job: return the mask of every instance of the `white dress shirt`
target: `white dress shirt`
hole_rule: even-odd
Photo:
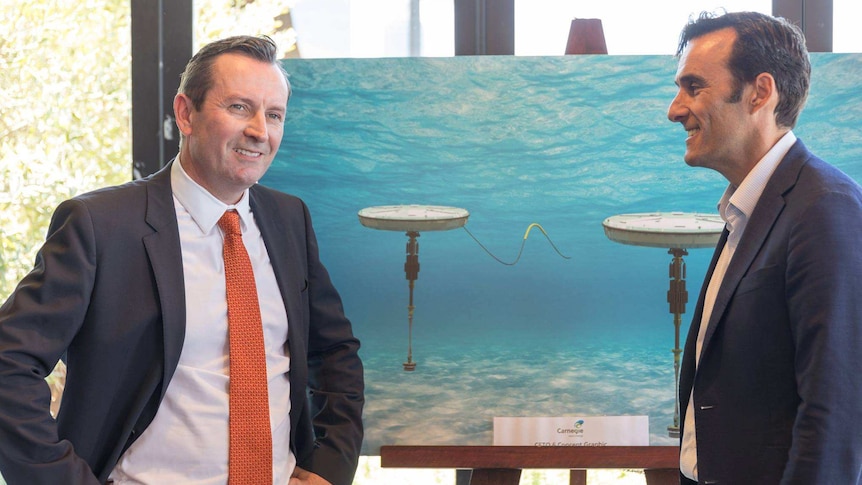
[[[788,151],[796,141],[795,135],[789,131],[771,148],[749,173],[738,187],[728,186],[719,203],[719,212],[727,227],[729,234],[715,267],[707,288],[696,344],[695,363],[699,362],[704,337],[717,295],[727,269],[748,222],[770,178]],[[689,397],[684,424],[684,432],[681,440],[680,471],[688,478],[697,481],[697,448],[695,428],[694,388]]]
[[[228,412],[229,354],[226,291],[222,250],[223,238],[217,222],[226,210],[238,210],[245,245],[252,263],[261,311],[266,351],[270,413],[273,441],[273,475],[275,484],[287,484],[297,462],[290,449],[290,385],[288,377],[290,362],[287,345],[288,325],[286,311],[264,243],[249,206],[248,189],[235,206],[226,206],[190,178],[177,158],[171,169],[171,180],[182,251],[186,309],[185,337],[178,366],[152,423],[123,455],[110,477],[117,484],[154,484],[225,485],[228,477]]]

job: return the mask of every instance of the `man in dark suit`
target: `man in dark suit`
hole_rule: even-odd
[[[703,285],[685,347],[680,379],[682,426],[680,470],[682,483],[845,485],[862,483],[862,361],[858,357],[862,344],[862,193],[853,180],[810,153],[791,131],[808,95],[810,67],[803,34],[786,20],[755,13],[730,13],[720,16],[704,14],[687,25],[681,37],[676,82],[680,89],[669,107],[668,119],[681,123],[687,132],[685,160],[688,165],[714,169],[730,181],[718,207],[727,227],[719,243]]]
[[[359,344],[343,311],[341,300],[320,260],[307,206],[299,199],[258,185],[280,146],[290,89],[286,74],[275,58],[276,48],[269,38],[234,37],[206,45],[188,64],[173,105],[181,137],[180,154],[168,167],[145,179],[75,197],[57,208],[35,266],[0,309],[0,471],[10,485],[27,484],[226,483],[234,465],[228,458],[228,386],[231,382],[225,273],[219,217],[236,210],[257,290],[265,354],[264,402],[268,396],[270,429],[259,430],[272,438],[272,484],[285,485],[351,484],[362,440],[363,370],[358,354]],[[44,379],[62,357],[68,366],[63,401],[56,422],[49,413],[50,393]]]

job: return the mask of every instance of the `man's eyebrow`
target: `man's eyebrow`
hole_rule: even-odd
[[[251,98],[244,96],[240,94],[236,94],[228,93],[223,98],[226,102],[231,103],[253,104]]]

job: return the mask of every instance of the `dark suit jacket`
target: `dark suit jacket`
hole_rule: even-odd
[[[169,166],[149,178],[82,195],[61,204],[53,216],[45,244],[37,256],[35,267],[0,309],[0,470],[10,485],[104,483],[123,452],[150,424],[177,365],[184,338],[186,306],[179,236],[171,190]],[[306,206],[296,198],[258,185],[250,188],[250,204],[264,239],[289,319],[291,403],[291,443],[299,465],[339,485],[351,483],[362,439],[363,371],[357,352],[359,345],[344,314],[339,296],[318,257],[318,248]],[[49,416],[49,391],[43,380],[62,355],[67,363],[67,382],[57,422]]]
[[[720,287],[706,332],[699,366],[695,372],[695,344],[702,313],[704,293],[727,233],[721,240],[706,277],[686,341],[680,379],[680,404],[684,415],[694,385],[699,482],[733,485],[756,484],[862,484],[862,321],[862,194],[858,185],[841,172],[812,155],[798,140],[775,171],[755,208]]]

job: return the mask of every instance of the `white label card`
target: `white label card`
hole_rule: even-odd
[[[498,446],[649,446],[649,416],[610,416],[576,417],[495,417],[493,423],[493,445]]]

